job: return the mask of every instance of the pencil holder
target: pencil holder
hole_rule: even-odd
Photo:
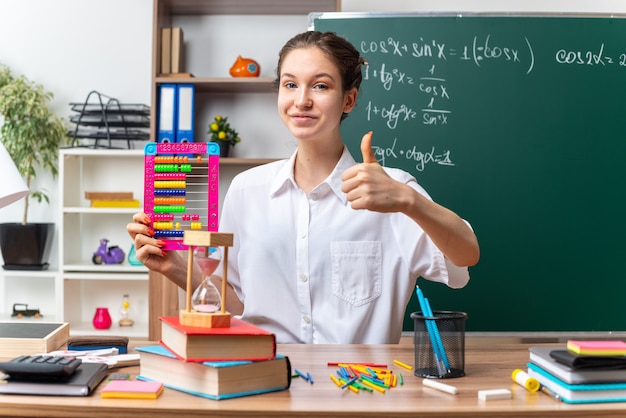
[[[415,375],[428,378],[452,378],[464,376],[465,336],[465,326],[467,314],[462,312],[440,311],[433,311],[433,317],[424,316],[421,311],[410,314],[414,322],[415,364]]]

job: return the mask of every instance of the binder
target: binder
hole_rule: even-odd
[[[181,143],[194,142],[194,102],[195,90],[193,84],[177,84],[177,90],[178,104],[177,113],[178,118],[176,125],[176,142]]]
[[[177,86],[174,84],[163,84],[160,86],[159,107],[158,136],[156,140],[160,143],[171,143],[175,142],[175,136],[176,128],[175,124],[176,120],[175,113],[177,110]]]

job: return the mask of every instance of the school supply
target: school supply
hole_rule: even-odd
[[[176,101],[177,105],[177,109],[176,114],[177,120],[175,125],[176,129],[175,142],[179,143],[194,142],[194,114],[195,88],[193,84],[177,84],[177,97]]]
[[[247,360],[263,360],[274,359],[276,352],[275,334],[266,330],[236,318],[231,318],[230,328],[213,328],[197,327],[181,325],[178,317],[160,317],[161,325],[161,343],[178,357],[186,361]]]
[[[429,379],[428,380],[427,378],[422,380],[422,384],[425,386],[441,391],[451,394],[456,394],[458,393],[458,389],[454,386],[442,383],[438,381]]]
[[[591,383],[599,383],[626,382],[626,368],[614,368],[614,369],[603,367],[575,368],[562,362],[557,360],[557,358],[570,358],[569,362],[573,364],[577,363],[580,356],[568,355],[568,351],[563,348],[555,347],[530,347],[530,362],[538,366],[566,383],[572,384]]]
[[[553,393],[560,396],[561,400],[567,403],[588,403],[611,402],[622,402],[626,401],[626,382],[604,383],[591,383],[569,384],[549,373],[540,367],[532,363],[528,363],[528,374],[532,377],[536,378],[543,386],[545,386]]]
[[[117,353],[113,354],[126,354],[129,340],[129,338],[124,336],[100,335],[87,335],[85,336],[73,336],[69,338],[67,342],[68,346],[68,350],[84,351],[89,350],[89,351],[103,349],[113,348],[117,349]]]
[[[550,352],[550,356],[556,361],[575,369],[603,369],[607,370],[626,369],[626,356],[600,356],[578,355],[568,350],[554,350]]]
[[[512,397],[512,392],[507,389],[502,388],[498,389],[478,390],[478,396],[479,400],[484,401],[496,400],[511,399]]]
[[[626,356],[626,342],[614,340],[601,340],[587,341],[569,340],[567,343],[567,349],[575,354],[592,356],[596,355],[601,356]]]
[[[270,360],[258,361],[185,362],[161,345],[155,346],[143,346],[137,348],[141,356],[139,380],[162,382],[165,387],[197,396],[217,400],[247,396],[262,393],[284,390],[290,388],[291,378],[291,367],[288,357],[279,355]]]
[[[49,381],[16,380],[9,377],[4,381],[0,381],[0,394],[41,395],[70,396],[87,396],[93,392],[98,385],[106,376],[108,372],[108,368],[106,364],[88,363],[81,363],[69,379]]]
[[[448,372],[450,371],[450,367],[445,350],[443,346],[436,322],[432,320],[426,320],[426,324],[431,342],[434,348],[434,353],[436,357],[436,362],[441,374],[444,370]],[[416,286],[416,292],[422,312],[426,317],[432,317],[433,315],[428,301],[424,296],[419,286]]]
[[[77,368],[81,364],[81,360],[74,357],[68,357],[48,355],[23,355],[4,362],[0,362],[0,371],[9,375],[12,380],[30,380],[32,381],[41,380],[65,379],[73,375]]]
[[[515,369],[512,373],[512,379],[517,383],[529,391],[534,392],[538,391],[541,387],[539,381],[529,376],[527,373],[520,369]]]
[[[217,143],[187,142],[185,143],[149,143],[144,146],[144,211],[152,222],[154,238],[163,240],[165,245],[162,249],[166,251],[179,250],[186,250],[187,246],[182,243],[185,230],[218,231],[219,183],[219,147]]]
[[[177,86],[174,84],[161,84],[159,91],[159,101],[158,124],[158,128],[157,139],[159,143],[175,143],[177,100]]]
[[[163,391],[163,384],[160,382],[149,382],[137,380],[111,380],[108,384],[101,389],[100,393],[102,398],[125,398],[148,399],[157,399]]]
[[[69,323],[16,322],[0,322],[0,357],[9,357],[11,358],[22,355],[30,355],[40,353],[46,353],[60,348],[68,341],[70,330]]]

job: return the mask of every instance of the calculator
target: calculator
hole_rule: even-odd
[[[29,380],[33,381],[40,380],[47,380],[64,379],[68,378],[74,374],[77,368],[83,362],[75,357],[68,357],[48,355],[23,355],[6,362],[0,362],[0,371],[9,375],[11,380]]]

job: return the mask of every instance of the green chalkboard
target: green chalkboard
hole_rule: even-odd
[[[472,279],[465,288],[456,291],[439,284],[418,280],[434,310],[460,310],[468,313],[468,331],[556,332],[561,331],[626,331],[626,18],[598,16],[370,15],[331,13],[312,18],[316,30],[334,31],[350,40],[365,57],[364,80],[356,109],[344,122],[342,134],[354,156],[361,159],[359,145],[362,134],[372,129],[378,159],[384,166],[399,167],[411,172],[435,200],[471,222],[481,244],[481,261],[470,270]],[[420,309],[415,297],[407,310],[405,329],[413,329],[408,314]]]

